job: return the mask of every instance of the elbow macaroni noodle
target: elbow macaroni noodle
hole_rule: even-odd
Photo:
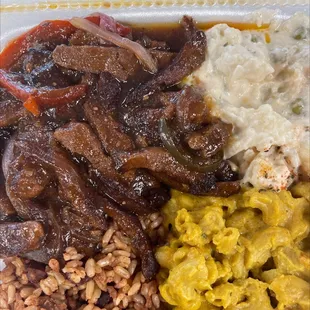
[[[246,189],[241,193],[228,198],[210,197],[197,197],[172,190],[172,197],[163,210],[166,228],[171,231],[168,244],[157,249],[156,256],[162,268],[159,276],[161,296],[177,310],[209,310],[224,309],[233,310],[310,309],[310,240],[309,236],[310,224],[310,183],[299,183],[290,191],[273,192],[254,189]]]

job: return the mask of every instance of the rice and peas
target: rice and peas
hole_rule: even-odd
[[[93,258],[85,259],[84,255],[77,252],[75,248],[69,247],[63,255],[65,265],[61,269],[59,260],[51,259],[41,279],[35,283],[28,273],[25,265],[26,261],[17,257],[5,259],[6,268],[0,273],[1,286],[0,297],[0,309],[29,310],[54,309],[64,310],[69,308],[83,310],[97,310],[104,309],[108,310],[131,309],[141,310],[146,309],[159,309],[161,301],[158,290],[158,282],[154,280],[147,283],[140,269],[139,262],[128,238],[113,222],[102,238],[102,251]],[[162,224],[163,219],[159,213],[155,213],[140,221],[143,227],[154,241],[159,238],[164,236],[164,230]],[[50,308],[45,308],[47,303]]]

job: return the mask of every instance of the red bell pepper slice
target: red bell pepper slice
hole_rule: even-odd
[[[10,93],[18,99],[24,102],[25,108],[29,109],[34,115],[38,114],[39,107],[44,107],[46,108],[56,106],[62,104],[66,104],[76,100],[80,98],[86,94],[87,86],[83,84],[71,86],[63,88],[55,89],[37,88],[29,86],[24,85],[19,81],[16,80],[16,75],[8,73],[0,68],[0,86],[7,89]]]
[[[76,29],[69,21],[63,20],[56,20],[52,21],[45,21],[41,23],[37,26],[31,29],[27,32],[15,39],[11,41],[5,49],[1,52],[0,57],[0,68],[5,69],[9,69],[20,57],[23,54],[31,47],[36,43],[46,42],[51,41],[60,44],[65,43],[72,34]]]
[[[40,108],[34,96],[30,95],[26,101],[24,102],[23,106],[30,112],[35,116],[39,116],[41,112],[40,109]]]
[[[0,68],[0,86],[7,89],[13,96],[22,101],[23,101],[27,100],[29,96],[34,90],[34,88],[26,85],[24,85],[19,81],[17,80],[17,76],[13,74],[8,73]]]
[[[37,26],[31,29],[17,38],[11,41],[1,53],[0,56],[0,69],[8,69],[31,47],[37,43],[47,42],[51,41],[58,45],[65,43],[76,30],[76,28],[67,20],[48,20],[41,23]],[[114,21],[116,28],[116,30],[120,35],[125,36],[129,34],[131,30],[130,28],[116,22],[110,17],[108,17]],[[101,16],[109,16],[102,14],[103,15],[97,14],[99,15],[92,15],[85,18],[99,26],[102,22]]]

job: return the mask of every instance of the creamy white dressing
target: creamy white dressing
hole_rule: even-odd
[[[301,166],[304,173],[310,175],[310,150],[309,143],[310,109],[309,105],[310,89],[309,17],[299,13],[284,22],[272,21],[268,30],[241,31],[224,24],[219,24],[206,31],[208,44],[206,60],[201,67],[188,78],[186,82],[198,86],[203,89],[207,97],[212,97],[215,103],[212,113],[225,121],[234,125],[233,136],[225,151],[225,158],[235,160],[243,166],[244,183],[249,183],[260,188],[272,188],[276,190],[287,188],[298,176],[298,171]],[[249,150],[253,153],[250,157]],[[267,169],[269,173],[263,173]]]

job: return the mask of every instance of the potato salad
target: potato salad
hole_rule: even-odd
[[[299,178],[309,178],[310,173],[309,114],[309,80],[310,76],[309,39],[309,17],[299,13],[286,20],[281,22],[277,20],[272,21],[268,27],[261,27],[255,30],[241,31],[225,24],[219,24],[206,31],[208,44],[206,59],[203,65],[186,79],[187,83],[197,85],[204,90],[206,98],[212,100],[212,114],[233,125],[233,136],[225,151],[225,157],[240,165],[240,171],[243,176],[243,183],[252,185],[257,188],[280,190],[288,187]]]

